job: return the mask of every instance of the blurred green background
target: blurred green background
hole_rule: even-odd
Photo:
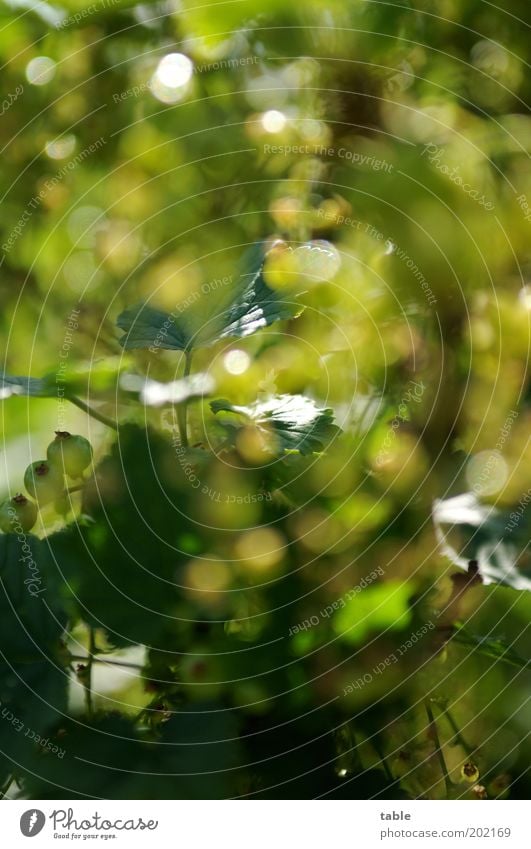
[[[99,468],[66,517],[46,507],[34,532],[51,614],[38,624],[7,541],[3,548],[2,707],[66,751],[60,758],[20,734],[5,716],[0,724],[3,789],[31,798],[361,798],[529,796],[529,593],[514,578],[529,569],[529,518],[523,505],[507,569],[492,552],[480,552],[509,586],[476,583],[458,596],[460,567],[441,551],[432,519],[433,501],[474,491],[482,505],[509,515],[530,487],[528,360],[530,303],[531,147],[528,1],[512,0],[502,9],[482,0],[277,2],[64,3],[0,2],[1,121],[0,311],[5,373],[56,376],[62,363],[78,394],[121,424],[117,435],[72,405],[59,408],[57,397],[3,399],[0,488],[5,497],[20,491],[26,464],[43,457],[57,427],[90,437]],[[194,354],[194,369],[215,379],[215,396],[243,406],[276,394],[304,395],[332,411],[341,430],[322,452],[306,455],[265,450],[252,425],[239,430],[234,445],[206,399],[189,404],[190,463],[202,486],[196,490],[175,452],[173,409],[141,405],[122,388],[120,371],[171,382],[183,374],[180,351],[122,350],[115,319],[126,307],[144,301],[163,310],[210,316],[229,298],[243,254],[258,242],[270,244],[285,243],[266,259],[265,282],[306,308],[298,318],[274,324],[248,338],[223,340]],[[75,669],[93,634],[100,658],[133,665],[93,664],[89,703],[86,669]],[[308,243],[323,250],[310,268],[295,249]],[[433,626],[393,661],[398,649],[429,622]]]

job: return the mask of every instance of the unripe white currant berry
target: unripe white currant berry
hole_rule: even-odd
[[[76,478],[81,476],[83,472],[91,463],[93,454],[90,442],[84,437],[80,435],[73,435],[65,431],[56,431],[56,437],[49,445],[47,451],[48,462],[55,467],[70,477]]]
[[[35,504],[27,499],[24,495],[18,494],[12,498],[4,501],[0,507],[0,528],[4,533],[17,532],[29,532],[33,527],[37,519],[37,508]]]
[[[462,780],[470,784],[477,784],[480,776],[479,770],[477,766],[474,762],[469,760],[461,768],[461,776]]]
[[[29,494],[37,501],[43,504],[53,500],[64,490],[64,483],[63,476],[56,468],[52,466],[45,460],[41,460],[30,464],[27,468],[24,477],[24,485]]]

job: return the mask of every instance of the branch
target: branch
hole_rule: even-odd
[[[76,396],[72,396],[68,395],[68,400],[72,403],[91,416],[105,425],[115,430],[118,430],[118,424],[113,420],[96,411],[95,409],[91,407],[82,400]]]

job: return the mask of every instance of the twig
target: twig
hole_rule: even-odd
[[[185,400],[177,407],[177,419],[181,443],[184,448],[188,447],[187,422],[187,400]],[[184,352],[185,354],[185,359],[183,375],[183,379],[187,378],[190,374],[192,361],[192,351],[188,350]]]
[[[95,644],[95,633],[94,628],[90,627],[89,630],[89,642],[87,662],[87,668],[85,688],[87,713],[88,717],[91,718],[93,714],[93,704],[92,681],[92,669],[96,645]]]
[[[4,799],[6,794],[8,791],[14,779],[14,775],[12,773],[8,778],[8,779],[0,789],[0,799]]]
[[[426,712],[428,716],[429,726],[435,745],[436,754],[439,761],[444,778],[447,798],[449,798],[452,792],[453,787],[453,783],[450,778],[446,764],[441,746],[436,723],[431,706],[428,700],[425,700],[425,706]]]
[[[106,664],[111,665],[131,668],[139,670],[143,669],[142,665],[118,660],[109,660],[95,656],[92,656],[92,662],[95,663]],[[88,656],[84,656],[70,655],[70,660],[77,662],[87,663],[88,659]]]
[[[452,730],[454,735],[453,740],[449,742],[452,745],[456,744],[461,746],[465,750],[468,755],[472,755],[476,749],[468,743],[463,736],[461,731],[455,719],[446,705],[442,703],[436,702],[439,708],[443,713]]]
[[[390,769],[386,758],[380,745],[379,741],[373,739],[372,744],[374,749],[382,765],[385,774],[389,782],[393,783],[395,780]]]
[[[509,646],[504,646],[500,640],[477,637],[471,634],[464,628],[458,625],[454,627],[449,636],[448,642],[453,641],[469,648],[493,660],[502,661],[518,668],[530,669],[531,665],[531,660],[522,657]]]
[[[115,430],[118,430],[118,424],[113,420],[103,415],[87,404],[81,399],[76,396],[69,395],[68,400],[82,410],[105,425]]]

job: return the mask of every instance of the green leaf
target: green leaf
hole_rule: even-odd
[[[59,741],[63,749],[63,756],[48,755],[44,758],[34,759],[32,766],[25,778],[25,787],[33,799],[61,799],[67,786],[69,798],[144,798],[155,798],[160,786],[157,782],[157,769],[147,743],[141,740],[133,722],[130,718],[114,712],[106,715],[98,715],[90,722],[81,722],[68,718],[62,723],[63,734]]]
[[[32,534],[0,534],[0,646],[2,655],[10,661],[27,663],[42,660],[50,649],[57,645],[66,621],[66,615],[59,602],[60,580],[46,540],[40,540]]]
[[[116,712],[96,716],[90,724],[69,719],[64,722],[64,734],[61,739],[65,752],[64,758],[48,756],[40,759],[26,777],[25,784],[32,799],[61,798],[67,786],[70,798],[151,799],[221,799],[234,797],[238,793],[241,757],[237,723],[233,712],[219,703],[203,702],[172,712],[171,718],[163,724],[160,739],[150,740],[140,734],[132,719]]]
[[[4,534],[0,536],[0,771],[5,776],[18,767],[23,768],[33,756],[37,738],[44,736],[66,711],[68,674],[63,668],[66,658],[60,643],[66,624],[66,615],[59,601],[59,580],[45,540],[41,540],[31,535]]]
[[[529,540],[529,528],[524,513],[520,517],[520,521],[516,523],[511,519],[512,513],[481,504],[473,493],[466,493],[459,496],[444,500],[437,500],[434,504],[432,513],[436,534],[442,553],[450,559],[453,563],[466,571],[470,560],[477,560],[480,574],[485,584],[496,583],[505,585],[517,590],[531,590],[531,577],[521,570],[518,566],[519,555],[527,548]]]
[[[4,373],[0,378],[0,400],[15,396],[49,397],[53,394],[56,394],[56,390],[52,393],[50,385],[46,379],[36,378],[32,378],[25,376],[12,376]]]
[[[4,373],[0,378],[0,400],[13,396],[44,397],[57,397],[59,388],[66,398],[81,394],[85,396],[89,394],[115,393],[118,378],[120,374],[130,363],[121,356],[104,358],[97,360],[84,362],[72,363],[63,372],[60,368],[39,378],[34,378],[26,376],[14,376]]]
[[[266,440],[264,447],[271,447],[279,453],[286,451],[298,451],[302,454],[308,454],[324,450],[325,446],[340,430],[333,422],[333,410],[318,408],[314,401],[302,395],[289,395],[285,394],[257,401],[250,405],[244,406],[232,405],[229,401],[222,399],[211,402],[211,408],[214,413],[225,412],[235,413],[248,419],[262,432]],[[273,446],[266,445],[273,437]]]
[[[104,394],[115,395],[120,375],[132,364],[123,354],[119,356],[110,356],[90,361],[71,362],[65,371],[61,384],[65,390],[65,396],[80,395],[85,397],[90,394],[98,397]],[[53,390],[53,394],[57,396],[58,372],[49,373],[44,378]]]
[[[221,306],[216,304],[212,312],[212,293],[199,297],[187,307],[183,304],[170,313],[142,304],[127,309],[117,318],[117,326],[126,332],[119,342],[125,349],[146,348],[188,351],[196,348],[209,346],[225,338],[243,338],[276,321],[293,318],[302,312],[303,307],[295,301],[293,294],[289,297],[270,288],[265,281],[263,271],[266,255],[261,250],[259,263],[251,272],[240,274],[238,281],[230,287],[229,302]]]
[[[2,781],[13,772],[19,774],[23,769],[39,768],[43,761],[52,756],[53,746],[60,750],[64,744],[54,736],[54,730],[63,720],[67,707],[67,697],[69,674],[58,662],[41,660],[37,662],[21,664],[5,663],[0,659],[0,774]]]
[[[495,660],[501,660],[513,666],[520,668],[529,668],[531,665],[531,660],[525,658],[518,654],[503,638],[497,637],[480,636],[473,634],[461,626],[457,626],[453,635],[452,640],[477,651],[481,654]]]
[[[175,789],[179,788],[179,798],[196,799],[228,799],[236,793],[236,776],[242,761],[242,756],[235,713],[217,702],[199,702],[186,705],[185,709],[174,714],[164,726],[162,738],[165,770],[174,774]]]
[[[159,646],[166,640],[165,631],[173,625],[180,592],[175,577],[178,566],[190,557],[179,548],[178,541],[183,534],[193,534],[195,527],[182,505],[190,493],[190,487],[174,447],[165,439],[151,431],[128,424],[120,427],[120,438],[96,467],[94,477],[84,486],[82,508],[86,521],[73,523],[65,529],[47,538],[53,556],[66,580],[65,592],[69,592],[69,605],[77,609],[78,615],[94,627],[105,628],[113,645],[122,646],[141,643]]]

